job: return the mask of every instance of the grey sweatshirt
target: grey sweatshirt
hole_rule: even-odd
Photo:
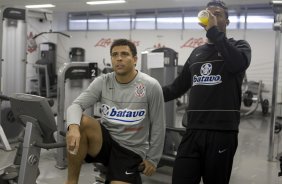
[[[67,110],[67,127],[71,124],[80,124],[80,121],[83,111],[95,103],[100,102],[101,104],[101,122],[108,130],[114,140],[122,146],[138,154],[144,159],[151,161],[156,167],[160,159],[163,151],[165,131],[164,106],[163,93],[160,85],[157,80],[139,71],[134,80],[126,84],[121,84],[116,81],[114,72],[99,76],[95,79],[85,91],[81,93],[79,97],[75,99],[71,106]]]

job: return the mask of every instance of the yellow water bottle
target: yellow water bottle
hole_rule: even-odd
[[[209,12],[207,10],[203,10],[199,12],[198,15],[198,19],[200,23],[206,26],[208,24],[209,18]]]

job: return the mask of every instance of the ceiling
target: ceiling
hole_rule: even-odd
[[[107,5],[101,5],[91,6],[84,3],[91,0],[0,0],[0,7],[9,7],[24,8],[25,5],[36,4],[48,4],[53,3],[57,7],[48,9],[49,11],[56,12],[65,12],[88,11],[104,11],[125,10],[149,9],[171,8],[190,7],[199,7],[204,6],[209,0],[202,1],[204,0],[127,0],[127,3],[123,4]],[[223,0],[228,6],[257,5],[262,5],[260,4],[268,5],[270,1],[268,0]]]

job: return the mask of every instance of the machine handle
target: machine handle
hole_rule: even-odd
[[[44,143],[40,142],[39,144],[39,142],[35,142],[34,146],[41,148],[48,149],[46,150],[56,148],[66,147],[66,143]]]
[[[51,108],[54,104],[54,100],[52,99],[47,99],[49,105]]]
[[[10,97],[4,95],[0,95],[0,100],[5,101],[10,101]]]

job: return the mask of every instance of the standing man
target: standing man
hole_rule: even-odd
[[[224,2],[218,1],[212,1],[207,4],[207,9],[209,13],[209,20],[207,26],[201,25],[206,31],[207,43],[193,50],[184,66],[183,70],[171,85],[163,87],[164,99],[168,101],[178,98],[190,89],[189,98],[189,106],[187,112],[187,130],[178,149],[173,172],[172,184],[199,184],[202,179],[205,184],[228,184],[231,174],[234,155],[236,151],[238,142],[238,128],[240,120],[241,90],[242,81],[246,70],[250,64],[251,56],[251,49],[248,43],[243,40],[228,39],[226,36],[226,27],[229,23],[228,14],[228,10]]]
[[[104,164],[108,169],[106,179],[108,183],[114,184],[141,183],[141,178],[138,169],[140,165],[144,167],[143,174],[150,177],[155,171],[163,150],[165,130],[164,110],[164,106],[162,90],[160,85],[156,80],[145,74],[135,69],[137,61],[137,51],[135,46],[131,41],[124,39],[117,39],[112,44],[110,50],[112,65],[114,72],[97,77],[90,85],[73,103],[67,110],[67,118],[68,132],[66,137],[68,153],[68,176],[66,184],[78,184],[80,169],[84,160],[87,162],[99,162]],[[101,119],[100,121],[81,113],[86,109],[97,102],[101,102]]]

